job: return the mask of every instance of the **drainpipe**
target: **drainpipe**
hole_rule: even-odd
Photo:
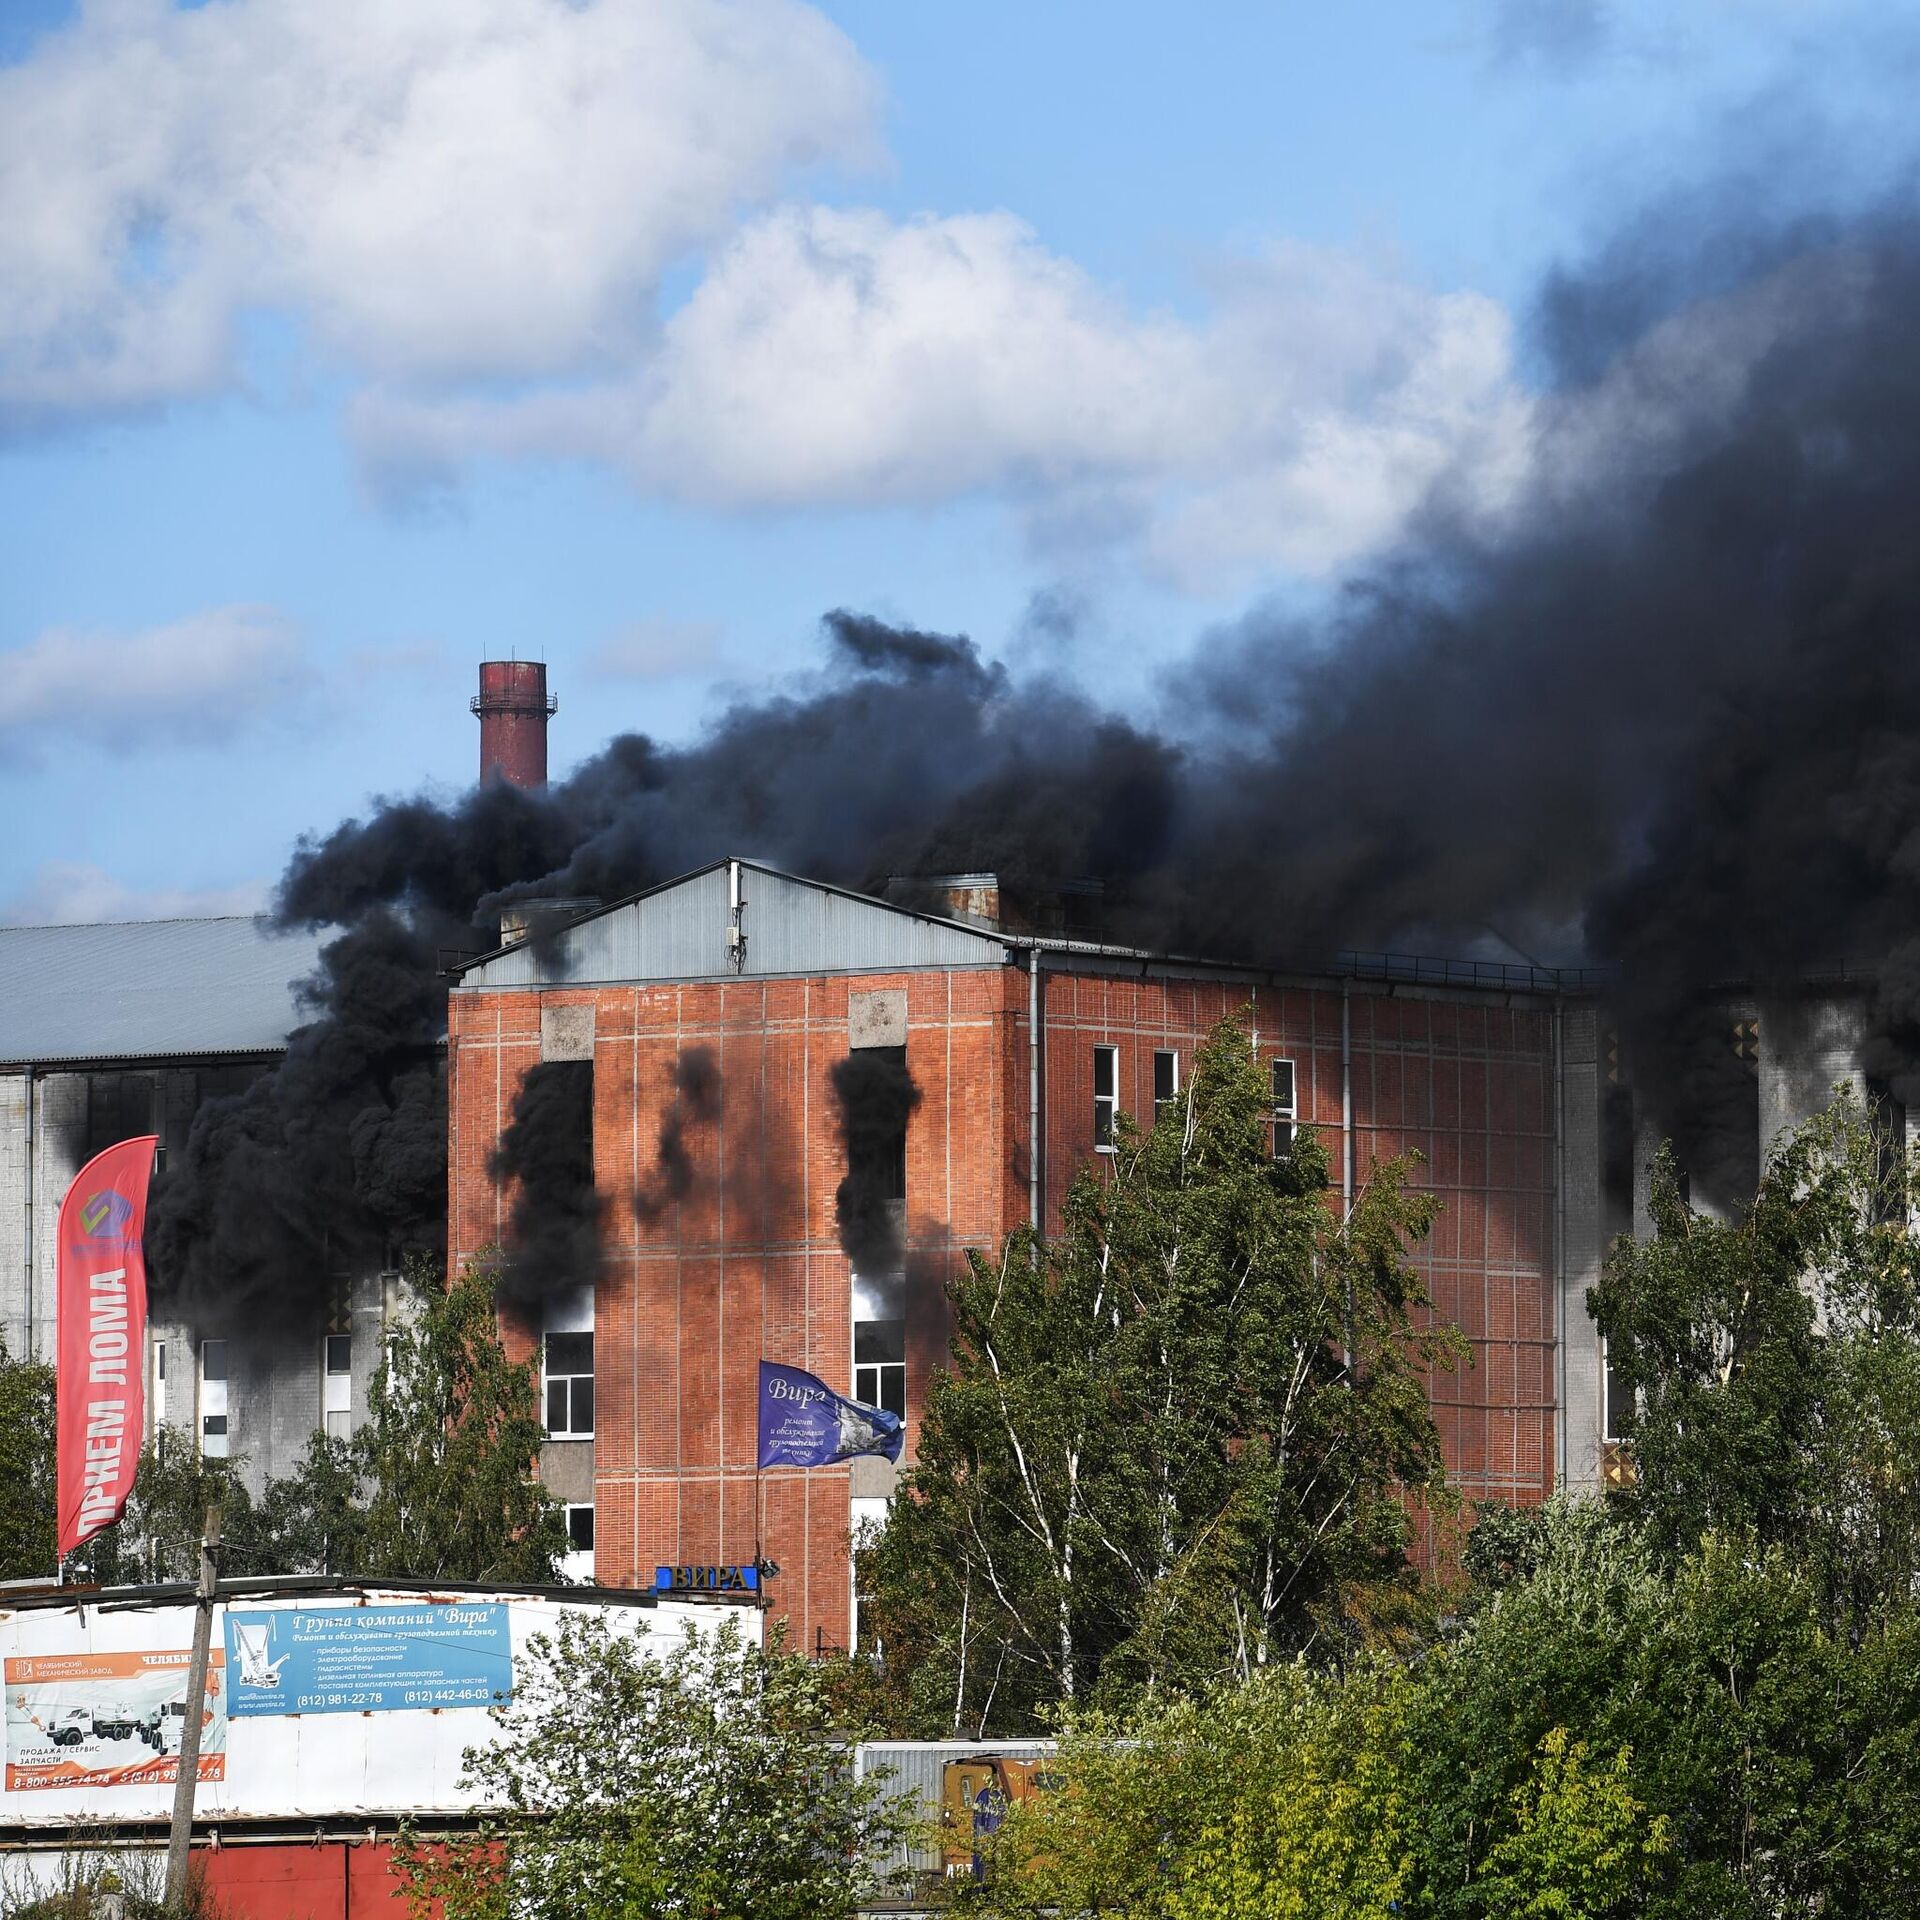
[[[1343,1218],[1350,1218],[1353,1201],[1354,1173],[1354,1147],[1352,1078],[1350,981],[1342,979],[1341,1055],[1342,1095],[1342,1182]]]
[[[1044,956],[1036,944],[1029,949],[1029,1177],[1030,1222],[1036,1239],[1042,1234],[1044,1194],[1041,1122],[1041,1090],[1042,1068],[1040,1017],[1041,1013],[1040,978]]]
[[[1555,1491],[1563,1490],[1567,1483],[1568,1443],[1568,1370],[1567,1351],[1568,1315],[1566,1264],[1565,1192],[1566,1186],[1566,1131],[1563,1038],[1564,1002],[1556,996],[1553,1014],[1553,1084],[1554,1164],[1553,1265],[1555,1296]]]
[[[24,1069],[25,1119],[24,1241],[25,1251],[24,1303],[26,1326],[25,1352],[28,1362],[36,1360],[34,1301],[34,1189],[36,1165],[35,1104],[34,1069],[29,1065]]]

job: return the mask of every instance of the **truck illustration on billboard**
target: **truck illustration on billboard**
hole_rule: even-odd
[[[7,1658],[3,1664],[6,1713],[5,1787],[8,1791],[165,1783],[175,1779],[186,1712],[187,1649],[161,1651],[87,1653]],[[224,1779],[226,1739],[223,1657],[216,1649],[203,1702],[200,1780]]]

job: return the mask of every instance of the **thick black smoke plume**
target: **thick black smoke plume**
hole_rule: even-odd
[[[489,1162],[489,1174],[498,1182],[513,1185],[514,1197],[499,1283],[501,1295],[522,1305],[594,1283],[601,1271],[604,1201],[595,1189],[593,1159],[593,1070],[590,1061],[553,1061],[536,1064],[527,1071],[514,1102],[511,1120]]]
[[[856,1273],[879,1278],[899,1271],[902,1264],[906,1142],[909,1120],[922,1097],[906,1063],[903,1047],[857,1049],[835,1064],[829,1073],[848,1170],[836,1190],[836,1225],[841,1246]]]
[[[673,1092],[661,1113],[656,1164],[649,1178],[634,1192],[632,1203],[636,1218],[642,1225],[655,1225],[673,1205],[687,1198],[695,1186],[696,1172],[686,1139],[688,1127],[716,1121],[721,1110],[722,1080],[718,1063],[710,1047],[698,1046],[685,1049],[676,1061],[672,1077]]]
[[[1765,989],[1838,961],[1872,980],[1875,1044],[1888,1077],[1908,1073],[1920,1043],[1920,229],[1904,205],[1851,219],[1743,229],[1718,201],[1705,212],[1650,215],[1584,273],[1559,275],[1543,296],[1535,342],[1546,380],[1515,443],[1505,493],[1472,474],[1440,483],[1413,537],[1310,620],[1260,612],[1206,640],[1168,679],[1164,719],[1122,718],[1055,678],[1017,678],[962,639],[829,614],[825,670],[786,694],[739,703],[684,749],[626,734],[542,795],[492,785],[449,806],[400,800],[299,849],[281,890],[282,922],[345,927],[316,990],[315,1020],[270,1082],[207,1111],[157,1207],[155,1269],[165,1277],[293,1286],[379,1240],[438,1233],[430,1051],[440,1020],[435,950],[491,944],[470,922],[513,897],[622,895],[729,853],[753,853],[822,879],[875,888],[895,873],[990,868],[1013,880],[1085,875],[1105,882],[1109,937],[1226,957],[1311,964],[1345,945],[1598,961],[1614,967],[1626,1049],[1639,1089],[1702,1167],[1727,1131],[1724,1020],[1708,990],[1734,980]]]

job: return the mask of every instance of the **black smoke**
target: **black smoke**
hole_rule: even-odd
[[[644,1226],[656,1225],[670,1207],[686,1199],[696,1184],[696,1170],[687,1141],[688,1128],[716,1121],[721,1111],[722,1077],[712,1049],[698,1045],[680,1052],[672,1072],[672,1091],[661,1112],[655,1168],[631,1197],[636,1219]]]
[[[594,1283],[601,1272],[604,1202],[595,1185],[593,1159],[593,1066],[589,1061],[540,1062],[527,1070],[513,1104],[511,1119],[488,1163],[494,1181],[511,1186],[514,1194],[498,1288],[503,1297],[522,1305]]]
[[[833,1066],[829,1075],[848,1170],[836,1190],[835,1213],[839,1243],[856,1273],[879,1277],[899,1271],[902,1265],[906,1143],[909,1122],[922,1097],[906,1063],[904,1048],[876,1047],[855,1050]]]
[[[1584,269],[1560,271],[1543,291],[1531,338],[1540,387],[1513,444],[1514,482],[1447,475],[1397,552],[1349,580],[1314,614],[1262,610],[1210,635],[1167,675],[1159,711],[1122,715],[1055,675],[1016,676],[963,638],[829,613],[824,666],[779,692],[740,701],[685,747],[623,734],[544,794],[491,785],[448,805],[398,799],[298,849],[277,901],[282,923],[341,927],[286,1066],[251,1093],[209,1109],[155,1207],[158,1275],[289,1289],[379,1243],[440,1236],[431,1057],[444,1018],[436,956],[493,944],[483,919],[518,898],[625,895],[727,854],[753,854],[827,881],[876,890],[893,874],[990,868],[1016,881],[1098,878],[1111,939],[1258,962],[1312,966],[1351,946],[1604,965],[1636,1086],[1703,1169],[1743,1127],[1720,988],[1786,991],[1812,971],[1864,978],[1879,1070],[1898,1081],[1920,1053],[1920,253],[1920,224],[1904,201],[1847,217],[1776,222],[1702,195],[1649,213]]]

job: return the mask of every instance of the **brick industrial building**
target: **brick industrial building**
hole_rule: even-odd
[[[489,1169],[529,1068],[564,1060],[592,1078],[591,1176],[605,1201],[605,1271],[596,1289],[552,1297],[544,1313],[545,1479],[570,1510],[577,1574],[644,1582],[659,1561],[743,1559],[761,1541],[783,1568],[778,1594],[806,1643],[845,1644],[851,1631],[847,1533],[887,1499],[894,1474],[880,1462],[765,1477],[756,1516],[753,1381],[760,1357],[790,1361],[916,1420],[928,1373],[946,1351],[942,1282],[960,1259],[1037,1212],[1050,1223],[1116,1107],[1145,1118],[1220,1016],[1248,1012],[1276,1093],[1276,1123],[1318,1129],[1336,1181],[1350,1187],[1376,1160],[1417,1148],[1445,1209],[1419,1257],[1439,1312],[1468,1335],[1475,1364],[1432,1383],[1449,1470],[1466,1496],[1526,1501],[1603,1478],[1613,1417],[1585,1297],[1610,1237],[1644,1223],[1644,1167],[1657,1135],[1635,1108],[1591,978],[1526,967],[1356,960],[1336,971],[1288,975],[1105,947],[1088,937],[1086,895],[1004,902],[990,875],[960,876],[878,901],[730,860],[631,900],[551,923],[523,909],[512,943],[464,968],[449,1013],[451,1257],[459,1261],[504,1240],[515,1192]],[[200,1102],[268,1072],[301,1014],[290,984],[313,970],[320,942],[234,919],[0,930],[0,1332],[17,1357],[51,1353],[55,1214],[68,1180],[92,1151],[150,1129],[177,1152]],[[313,1429],[353,1426],[397,1298],[390,1273],[328,1273],[300,1312],[263,1315],[254,1299],[160,1307],[148,1352],[150,1422],[242,1462],[251,1486],[292,1468]],[[1869,987],[1843,979],[1764,1000],[1718,997],[1750,1103],[1752,1159],[1845,1080],[1867,1092]],[[869,1050],[901,1059],[919,1092],[898,1174],[899,1250],[866,1273],[842,1249],[834,1197],[849,1168],[832,1087],[835,1066]],[[488,662],[477,701],[485,771],[537,785],[552,701],[536,663]],[[677,1182],[659,1166],[676,1065],[701,1048],[713,1056],[716,1107],[677,1113],[685,1159]]]
[[[1256,972],[1008,930],[991,875],[946,881],[948,913],[860,897],[742,860],[724,862],[476,961],[460,977],[450,1005],[451,1255],[458,1262],[504,1240],[511,1198],[488,1169],[525,1073],[540,1061],[592,1062],[592,1177],[607,1199],[604,1272],[590,1301],[574,1294],[549,1307],[549,1397],[571,1432],[548,1447],[548,1477],[576,1509],[591,1505],[598,1578],[645,1581],[657,1563],[747,1559],[758,1540],[783,1570],[777,1595],[806,1645],[849,1642],[848,1532],[890,1493],[894,1470],[880,1461],[764,1475],[755,1504],[755,1369],[762,1356],[807,1367],[841,1390],[905,1406],[910,1441],[929,1372],[946,1350],[942,1279],[969,1249],[986,1249],[1037,1208],[1050,1224],[1118,1107],[1143,1117],[1189,1073],[1196,1049],[1222,1016],[1245,1015],[1274,1090],[1276,1128],[1316,1127],[1344,1188],[1380,1160],[1417,1148],[1445,1210],[1419,1257],[1439,1312],[1467,1334],[1474,1365],[1434,1379],[1433,1397],[1451,1474],[1466,1496],[1535,1502],[1559,1484],[1594,1485],[1602,1472],[1604,1369],[1584,1304],[1609,1226],[1600,1147],[1604,1100],[1600,1021],[1592,997],[1538,970],[1361,968],[1317,977]],[[894,1272],[856,1273],[836,1231],[835,1194],[849,1167],[830,1076],[863,1048],[900,1049],[920,1097],[906,1129],[900,1248]],[[682,1194],[665,1207],[619,1203],[654,1180],[663,1120],[675,1112],[677,1064],[694,1048],[711,1053],[721,1092],[712,1119],[685,1127]],[[565,1382],[584,1366],[594,1378],[583,1426]]]

